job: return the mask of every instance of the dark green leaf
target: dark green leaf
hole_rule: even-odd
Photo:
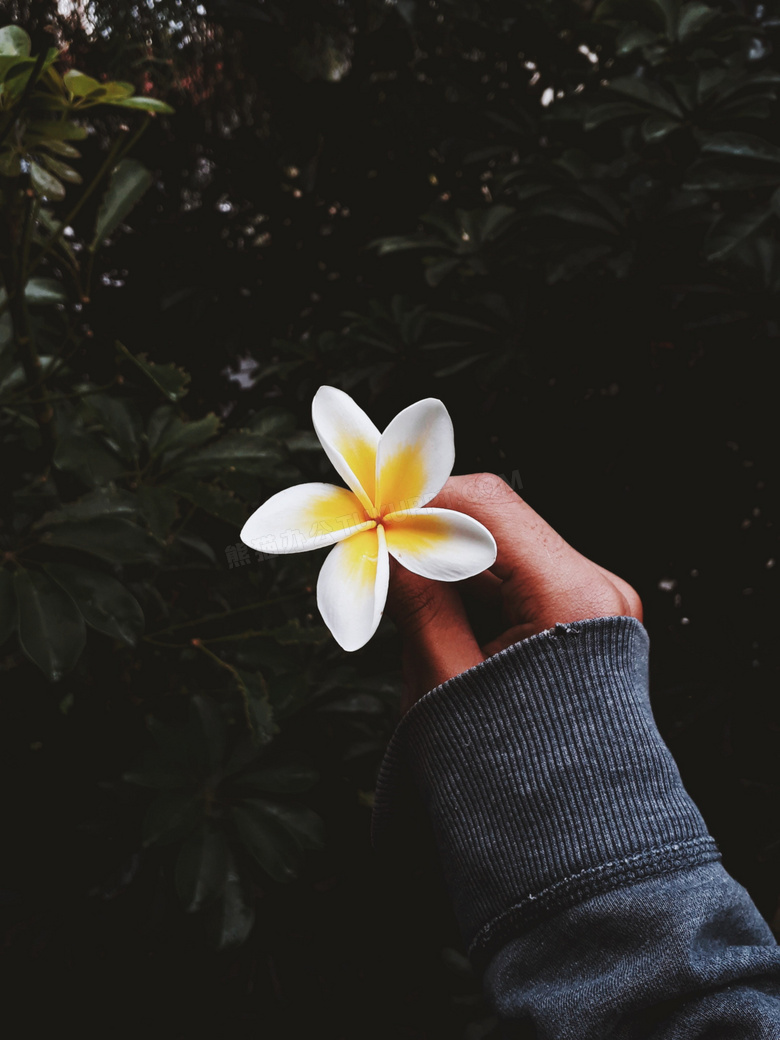
[[[332,701],[318,708],[319,712],[327,713],[346,714],[373,715],[381,714],[384,710],[382,702],[372,694],[366,693],[356,693],[346,697]]]
[[[270,407],[263,409],[252,417],[246,424],[245,428],[258,435],[271,438],[283,438],[295,433],[295,418],[293,414],[283,409]]]
[[[7,99],[18,96],[20,92],[19,83],[23,81],[20,74],[34,66],[34,60],[17,55],[7,54],[0,54],[0,86]]]
[[[706,100],[707,96],[717,90],[717,89],[729,75],[734,75],[729,70],[717,66],[709,68],[702,69],[698,71],[697,98],[700,104]]]
[[[273,464],[283,461],[285,455],[274,445],[269,443],[265,437],[252,433],[239,431],[227,434],[208,446],[197,451],[188,453],[179,460],[178,465],[204,473],[218,473],[232,468],[249,474],[265,475]]]
[[[54,219],[52,211],[40,206],[38,217],[42,229],[40,235],[36,235],[36,239],[40,244],[47,243],[59,235],[61,228],[61,222]],[[73,265],[77,266],[76,254],[65,238],[59,237],[55,248],[67,256]],[[43,235],[43,230],[48,233]]]
[[[82,182],[81,174],[68,164],[49,155],[44,154],[40,157],[43,164],[54,175],[67,183],[78,184]]]
[[[190,548],[207,559],[213,564],[217,564],[217,558],[212,548],[200,537],[190,533],[177,533],[176,538],[176,544],[180,543]]]
[[[675,99],[657,83],[632,76],[617,77],[609,83],[609,90],[631,98],[638,102],[676,117],[682,117],[682,111]]]
[[[429,212],[423,215],[422,220],[425,224],[432,226],[442,233],[452,246],[459,248],[462,243],[462,234],[464,230],[462,226],[463,210],[457,210],[458,223],[454,223],[451,216],[433,212]]]
[[[205,903],[223,892],[228,879],[229,850],[225,834],[219,826],[207,821],[184,842],[177,858],[175,870],[175,885],[177,894],[186,912],[195,912]]]
[[[226,724],[219,704],[211,698],[200,694],[196,694],[190,698],[188,709],[187,731],[191,736],[191,745],[197,754],[197,761],[202,762],[209,771],[214,771],[223,760],[227,735]]]
[[[164,790],[175,790],[190,789],[198,785],[201,779],[200,771],[192,768],[189,762],[179,760],[157,748],[147,752],[134,764],[132,768],[123,774],[123,778],[126,782],[153,789]]]
[[[4,360],[4,373],[0,386],[0,393],[14,391],[25,384],[25,377],[24,370],[21,364],[13,365],[13,357],[9,353]],[[0,335],[4,335],[6,344],[11,342],[12,335],[10,323],[2,320],[8,318],[8,311],[0,317]],[[46,375],[54,360],[53,356],[41,355],[41,376]],[[0,306],[6,301],[5,290],[0,288]]]
[[[91,487],[104,485],[124,472],[126,467],[117,456],[104,445],[98,437],[79,430],[75,430],[60,437],[57,443],[54,456],[54,464],[60,470],[74,474],[84,484]]]
[[[740,251],[743,259],[759,272],[762,280],[762,285],[773,294],[777,294],[780,289],[780,265],[775,241],[768,236],[754,236],[744,242]]]
[[[438,378],[445,378],[460,372],[476,363],[485,359],[489,355],[485,353],[479,353],[471,356],[462,358],[459,360],[435,370],[434,375]]]
[[[462,262],[460,258],[447,258],[440,260],[434,261],[426,265],[425,270],[425,279],[428,285],[434,288],[440,284],[446,276],[456,270],[460,266]]]
[[[643,122],[641,131],[644,140],[648,143],[656,143],[664,138],[670,133],[676,131],[680,126],[679,121],[669,117],[661,116],[650,116]]]
[[[121,81],[108,81],[101,84],[104,94],[104,101],[130,97],[134,92],[134,87],[132,83]]]
[[[718,260],[723,258],[745,240],[757,231],[771,216],[771,212],[765,207],[759,207],[742,214],[723,214],[713,225],[706,237],[702,248],[705,256],[708,260]]]
[[[8,568],[0,566],[0,647],[4,644],[16,627],[16,601],[14,587],[13,576]]]
[[[685,41],[699,32],[707,24],[718,15],[718,11],[707,5],[697,1],[688,3],[682,6],[680,13],[678,27],[678,37],[680,41]]]
[[[584,118],[583,125],[585,130],[595,129],[604,124],[619,118],[630,116],[637,118],[646,116],[646,110],[640,106],[631,102],[612,102],[595,105],[587,110]]]
[[[31,278],[25,286],[25,298],[30,306],[45,305],[67,302],[68,297],[61,284],[55,278]]]
[[[366,248],[376,248],[379,256],[401,251],[419,249],[440,249],[444,246],[442,240],[431,236],[419,235],[407,235],[405,236],[387,236],[370,241]]]
[[[651,29],[634,24],[621,29],[616,42],[616,52],[619,57],[630,53],[639,48],[656,42],[659,38],[659,34]]]
[[[150,113],[173,114],[175,110],[171,106],[166,103],[154,98],[137,96],[129,98],[115,100],[111,98],[105,98],[106,103],[121,107],[144,111]]]
[[[93,93],[101,89],[101,83],[98,81],[74,69],[70,69],[63,75],[63,81],[69,91],[74,97],[81,98]]]
[[[255,916],[254,906],[249,885],[240,875],[233,854],[229,853],[226,879],[221,896],[204,910],[204,930],[212,945],[219,951],[225,951],[241,945],[248,937],[254,924]]]
[[[302,849],[321,850],[325,843],[324,823],[321,817],[311,809],[273,799],[253,799],[245,799],[241,804],[242,808],[252,813],[258,822],[264,818],[279,824],[297,843]]]
[[[701,143],[702,153],[723,155],[768,161],[774,164],[780,164],[780,147],[753,134],[738,132],[725,132],[707,136]]]
[[[190,422],[184,422],[176,416],[171,417],[165,427],[164,431],[157,441],[153,453],[154,457],[161,456],[163,462],[166,466],[171,460],[180,454],[198,448],[211,439],[219,432],[221,421],[214,413],[210,413],[201,419]]]
[[[184,791],[168,791],[155,797],[148,809],[143,826],[143,845],[148,846],[154,844],[168,844],[186,837],[200,824],[204,817],[205,803],[203,798]]]
[[[153,180],[151,172],[137,160],[123,158],[113,171],[108,188],[101,203],[98,213],[94,236],[89,248],[94,251],[119,225],[150,186]]]
[[[719,102],[716,111],[722,110],[724,100],[731,99],[730,103],[747,100],[752,96],[776,98],[777,85],[780,81],[780,73],[767,70],[742,76],[733,69],[723,70],[708,69],[700,74],[699,95]],[[734,96],[744,92],[748,96],[741,99]]]
[[[249,508],[230,491],[214,483],[210,483],[196,479],[193,475],[185,472],[176,472],[166,477],[166,486],[179,495],[208,513],[236,526],[242,525],[249,515]]]
[[[612,251],[612,247],[601,242],[576,249],[567,249],[563,258],[560,262],[550,264],[548,271],[548,280],[551,285],[570,278],[588,267],[609,256]]]
[[[721,161],[714,159],[700,159],[693,163],[686,175],[683,187],[689,190],[713,190],[730,191],[745,190],[767,186],[773,186],[780,182],[780,170],[761,173],[744,172],[727,166]]]
[[[232,807],[231,818],[246,849],[267,874],[276,881],[282,883],[290,882],[297,877],[302,865],[301,843],[276,819],[254,803],[245,802],[240,806]]]
[[[85,521],[108,516],[119,516],[130,517],[136,515],[138,507],[134,496],[130,493],[112,487],[96,489],[73,502],[65,504],[47,513],[34,524],[35,528],[49,527],[58,523]]]
[[[32,141],[49,139],[70,140],[83,139],[87,137],[87,131],[85,127],[64,118],[63,120],[33,120],[30,124],[31,137]]]
[[[310,682],[305,671],[288,670],[269,679],[269,695],[275,718],[281,720],[294,714],[302,708],[310,701],[312,694]]]
[[[137,457],[140,432],[140,424],[137,416],[127,401],[122,398],[105,394],[92,394],[84,400],[87,409],[96,415],[108,436],[115,444],[122,458],[131,462]]]
[[[278,645],[322,644],[329,641],[330,637],[329,630],[323,625],[302,626],[298,618],[292,618],[284,625],[272,630],[271,636]]]
[[[29,34],[21,27],[14,25],[9,25],[0,28],[0,56],[12,56],[29,57],[31,53],[31,40]]]
[[[493,204],[489,209],[479,214],[478,222],[479,234],[482,241],[489,241],[495,239],[509,227],[515,220],[517,216],[516,210],[512,207],[500,204]]]
[[[234,675],[243,701],[246,720],[255,743],[259,745],[268,743],[277,732],[278,728],[273,721],[273,713],[265,680],[259,671],[250,672],[234,667],[230,667]]]
[[[236,783],[240,784],[242,789],[246,788],[254,791],[287,794],[308,790],[318,782],[319,778],[318,772],[309,766],[301,763],[288,763],[262,769],[244,774],[236,779]]]
[[[671,40],[677,40],[678,24],[680,9],[680,0],[651,0],[653,6],[661,12],[663,16],[663,24],[667,37]]]
[[[165,541],[178,514],[176,497],[174,493],[166,487],[145,485],[140,488],[137,494],[139,507],[153,534],[161,541]]]
[[[768,118],[772,108],[773,101],[764,100],[759,97],[738,98],[724,105],[719,105],[713,116],[718,122],[728,124],[747,119],[751,120],[764,119]]]
[[[170,424],[174,422],[177,418],[175,411],[169,404],[165,404],[158,407],[152,412],[148,421],[145,437],[150,454],[154,455],[157,447]]]
[[[597,184],[584,183],[580,185],[581,193],[591,199],[602,212],[618,227],[623,227],[625,223],[625,212],[623,203],[615,199],[609,190]],[[512,321],[511,314],[504,314],[504,321]]]
[[[579,200],[577,199],[542,199],[534,203],[530,211],[533,215],[546,216],[564,222],[592,228],[616,235],[618,230],[613,223]]]
[[[117,340],[116,346],[124,355],[133,361],[164,395],[172,401],[176,402],[187,394],[187,385],[190,381],[190,374],[172,364],[160,365],[148,361],[145,354],[134,355]]]
[[[137,601],[118,580],[102,572],[67,563],[51,563],[43,566],[46,571],[73,599],[87,624],[96,630],[134,647],[144,628],[144,615]]]
[[[22,169],[22,157],[19,152],[11,148],[5,148],[0,153],[0,175],[11,178],[20,176]]]
[[[242,781],[242,774],[256,764],[261,759],[262,753],[248,735],[242,735],[234,746],[228,759],[223,765],[221,771],[222,784],[227,783],[231,789]]]
[[[74,147],[65,141],[54,138],[40,140],[36,147],[44,148],[66,158],[76,159],[81,158],[81,153]]]
[[[30,162],[30,177],[33,188],[38,195],[54,201],[58,201],[65,197],[65,189],[63,184],[43,167],[35,162]]]
[[[478,332],[495,333],[494,327],[464,315],[435,311],[430,314],[431,319],[436,319],[447,324],[473,329]]]
[[[301,430],[294,433],[289,436],[284,438],[284,442],[290,452],[310,452],[312,451],[322,452],[322,445],[316,434],[312,431]]]
[[[13,574],[17,602],[19,639],[22,649],[50,680],[57,681],[77,663],[84,646],[86,637],[84,619],[68,594],[42,571],[19,569]]]
[[[162,551],[156,540],[146,531],[128,520],[120,518],[104,518],[78,524],[66,523],[60,524],[44,533],[42,540],[46,545],[77,549],[114,563],[160,562]]]
[[[159,765],[165,766],[163,773],[178,772],[191,785],[202,787],[207,783],[214,780],[217,765],[223,760],[226,736],[226,726],[218,703],[203,694],[194,694],[189,701],[186,721],[182,724],[167,725],[152,717],[147,720],[149,730],[159,750],[159,761],[154,758],[140,764],[139,772],[146,773],[151,767],[153,772],[159,772]]]
[[[640,20],[660,30],[665,27],[659,13],[652,0],[599,0],[594,9],[592,17],[595,23],[617,23],[632,20]]]

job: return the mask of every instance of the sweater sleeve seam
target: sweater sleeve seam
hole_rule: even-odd
[[[513,937],[535,924],[548,913],[565,909],[592,896],[652,877],[658,877],[721,860],[721,855],[714,840],[709,834],[695,838],[669,843],[587,868],[559,880],[536,893],[529,894],[486,923],[474,937],[469,947],[469,957],[484,966],[500,941]]]

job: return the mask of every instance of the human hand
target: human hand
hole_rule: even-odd
[[[476,518],[490,530],[497,544],[497,560],[490,570],[461,583],[436,582],[413,574],[392,561],[388,611],[400,630],[405,688],[401,706],[402,715],[426,692],[518,641],[561,623],[611,616],[632,616],[642,621],[642,603],[630,584],[575,551],[497,475],[481,474],[451,477],[430,505],[457,510]],[[500,607],[502,619],[497,636],[481,648],[473,631],[462,598],[463,590]]]

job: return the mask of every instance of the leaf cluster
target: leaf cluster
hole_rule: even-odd
[[[71,141],[90,137],[89,110],[100,105],[169,113],[171,107],[134,93],[129,84],[100,81],[71,70],[59,74],[56,49],[34,59],[26,32],[13,25],[0,31],[0,133],[3,143],[0,271],[0,438],[5,477],[0,528],[0,641],[4,681],[20,691],[31,681],[55,684],[63,724],[81,709],[86,690],[116,682],[147,722],[156,746],[128,768],[127,783],[158,791],[149,806],[135,799],[131,812],[144,813],[142,848],[174,850],[171,881],[186,911],[202,911],[203,928],[217,950],[241,943],[253,925],[256,876],[272,883],[289,882],[302,870],[304,852],[322,848],[322,820],[308,807],[287,797],[310,789],[318,773],[279,747],[282,720],[294,717],[312,700],[311,662],[323,652],[327,632],[322,626],[300,623],[298,606],[311,595],[311,564],[256,567],[262,560],[239,542],[238,530],[259,501],[312,469],[311,437],[301,433],[290,411],[264,404],[240,422],[189,402],[191,374],[182,366],[153,359],[115,339],[103,341],[96,361],[89,318],[92,279],[110,242],[154,183],[154,173],[128,153],[134,140],[118,127],[87,179],[61,161],[79,159]],[[72,187],[71,211],[63,217],[54,216],[68,182]]]
[[[0,28],[0,176],[12,180],[25,176],[38,197],[51,203],[65,198],[67,184],[82,184],[82,176],[72,161],[81,159],[81,153],[72,142],[86,139],[87,129],[78,119],[81,113],[100,105],[151,113],[173,113],[172,107],[155,98],[135,94],[133,84],[117,81],[99,81],[72,68],[61,74],[57,67],[61,52],[55,46],[33,58],[30,37],[22,27],[11,25]]]

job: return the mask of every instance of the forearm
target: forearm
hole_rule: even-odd
[[[626,1023],[623,1036],[641,1036],[626,1024],[681,996],[704,1001],[714,988],[747,980],[758,996],[763,985],[780,994],[780,958],[770,932],[746,895],[717,864],[719,853],[699,813],[682,786],[677,768],[653,721],[647,694],[647,635],[639,623],[629,618],[608,618],[557,627],[510,648],[426,695],[403,719],[388,750],[377,787],[373,840],[380,847],[403,810],[394,803],[404,781],[417,789],[426,808],[457,917],[472,961],[485,972],[485,988],[502,1019],[535,1021],[541,1037],[606,1036],[606,1024]],[[544,1008],[548,1000],[565,1009],[571,1033]],[[776,1032],[780,1027],[780,1004],[776,995],[771,1000]],[[601,1005],[589,995],[594,986],[607,995]],[[601,1020],[583,1031],[586,1016],[596,1014]]]

